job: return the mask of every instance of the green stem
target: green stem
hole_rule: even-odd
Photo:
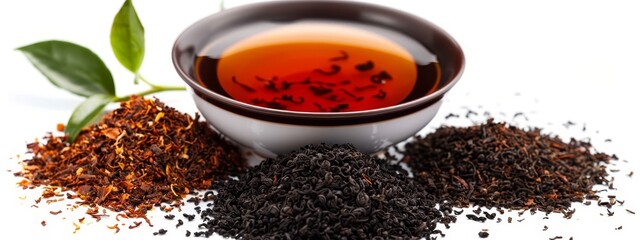
[[[155,88],[158,86],[148,81],[141,75],[137,73],[135,75],[135,79],[138,80],[142,81],[143,82],[153,88]]]
[[[132,94],[133,95],[143,96],[159,92],[166,91],[179,91],[186,90],[186,88],[181,86],[167,86],[153,85],[150,89],[136,93]],[[120,102],[127,101],[129,100],[131,95],[127,95],[129,96],[114,97],[113,100],[115,102]]]
[[[219,6],[219,11],[224,11],[226,9],[225,5],[225,1],[223,0],[221,0]]]
[[[181,86],[177,86],[159,85],[154,84],[145,79],[142,75],[141,75],[137,73],[135,75],[135,79],[143,82],[152,88],[150,88],[150,89],[136,93],[132,94],[133,95],[143,96],[159,92],[166,91],[173,91],[186,90],[186,88]],[[129,100],[131,95],[126,96],[116,97],[113,98],[113,102],[120,102],[127,101]]]

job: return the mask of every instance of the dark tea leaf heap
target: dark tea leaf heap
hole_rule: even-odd
[[[84,204],[99,206],[115,211],[123,211],[130,217],[144,217],[147,210],[162,203],[170,203],[181,200],[185,195],[195,190],[209,188],[215,177],[242,170],[246,163],[238,148],[229,143],[211,129],[196,115],[195,119],[165,105],[157,99],[149,99],[133,96],[130,101],[121,103],[120,108],[106,114],[101,121],[82,130],[74,142],[69,144],[66,137],[58,137],[50,133],[44,138],[45,142],[34,142],[26,146],[33,157],[24,161],[24,170],[14,175],[26,178],[21,183],[24,187],[47,186],[60,187],[62,191],[71,190],[78,195],[66,194],[70,198],[80,198]],[[52,194],[42,194],[46,197]]]
[[[484,124],[468,127],[442,127],[424,137],[414,137],[405,146],[404,161],[408,163],[418,180],[422,182],[429,192],[441,199],[449,201],[460,207],[475,205],[489,208],[494,207],[501,208],[538,210],[546,212],[570,212],[571,202],[580,202],[594,195],[594,185],[608,185],[606,166],[614,157],[601,153],[594,153],[590,143],[572,139],[566,143],[556,136],[542,134],[540,129],[525,130],[502,123],[497,123],[490,119]]]
[[[203,230],[195,236],[211,236],[214,232],[223,236],[242,239],[416,239],[427,237],[434,232],[438,222],[451,222],[452,218],[435,208],[434,197],[426,192],[417,182],[413,181],[399,165],[389,164],[389,160],[374,157],[358,152],[351,144],[330,146],[322,144],[306,146],[297,151],[282,155],[274,159],[267,159],[235,180],[230,180],[218,188],[219,194],[215,197],[212,208],[202,211],[201,216],[204,221],[200,226]]]

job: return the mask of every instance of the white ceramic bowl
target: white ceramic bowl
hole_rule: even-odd
[[[334,144],[351,143],[361,151],[372,153],[411,137],[427,125],[436,114],[441,104],[443,96],[460,78],[464,65],[464,55],[456,41],[440,28],[422,18],[389,8],[365,3],[342,1],[274,1],[242,6],[216,13],[195,23],[188,28],[177,38],[172,52],[173,62],[177,71],[189,87],[197,107],[207,122],[224,135],[264,156],[271,157],[297,149],[307,144],[324,143]],[[373,24],[398,31],[416,40],[436,55],[441,69],[442,79],[436,91],[411,101],[388,107],[364,111],[344,112],[300,112],[272,109],[244,103],[227,97],[210,90],[200,84],[194,75],[194,60],[212,38],[218,37],[227,30],[254,20],[275,21],[290,20],[294,15],[355,21]]]

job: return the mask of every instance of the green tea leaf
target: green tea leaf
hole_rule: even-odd
[[[68,134],[69,138],[69,142],[73,142],[82,129],[88,124],[94,120],[100,115],[102,111],[108,104],[112,102],[114,97],[109,95],[102,94],[98,94],[92,96],[88,98],[83,102],[79,105],[78,105],[69,119],[65,130]]]
[[[126,0],[125,2],[115,17],[112,25],[110,38],[112,48],[116,57],[123,66],[135,74],[139,69],[143,60],[145,48],[144,41],[144,29],[140,21],[132,3],[131,0]]]
[[[53,84],[68,91],[78,95],[87,97],[97,94],[115,95],[115,87],[111,73],[104,63],[97,55],[87,48],[68,42],[54,40],[50,41],[45,41],[18,48],[39,71]]]

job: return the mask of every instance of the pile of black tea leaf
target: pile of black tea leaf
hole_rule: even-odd
[[[201,217],[204,222],[200,224],[201,230],[195,236],[210,236],[216,233],[223,236],[243,239],[417,239],[441,232],[435,229],[439,223],[448,223],[456,220],[446,211],[440,211],[435,207],[434,196],[426,192],[419,183],[408,177],[408,173],[396,164],[390,164],[388,159],[374,157],[357,151],[351,144],[335,145],[318,144],[305,146],[296,151],[263,161],[236,180],[229,180],[217,188],[219,192],[213,202],[212,207],[201,211]]]
[[[485,123],[468,127],[441,127],[434,132],[423,137],[417,136],[407,142],[403,151],[404,157],[403,161],[407,162],[416,177],[440,202],[447,201],[458,207],[473,205],[490,208],[526,209],[536,211],[574,213],[570,208],[572,202],[580,202],[597,197],[593,187],[597,185],[607,186],[609,182],[606,166],[615,157],[594,151],[590,143],[573,139],[567,142],[556,136],[541,133],[541,129],[537,128],[527,130],[489,120]]]

